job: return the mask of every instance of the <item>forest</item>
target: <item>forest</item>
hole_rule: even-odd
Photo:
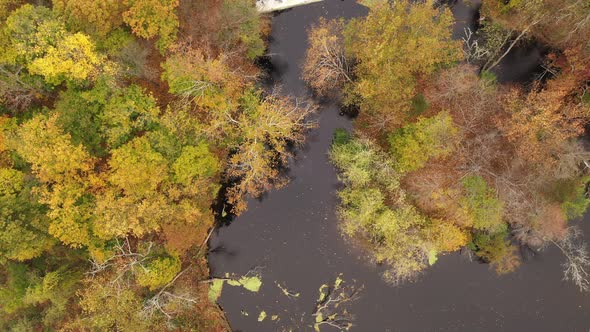
[[[322,100],[337,100],[343,112],[353,117],[353,130],[336,129],[330,149],[325,152],[338,172],[337,212],[339,233],[352,246],[360,246],[372,262],[385,267],[381,275],[392,287],[416,280],[444,254],[465,250],[501,275],[515,271],[523,263],[519,248],[557,247],[564,258],[563,275],[582,291],[590,291],[590,259],[579,229],[570,223],[584,215],[589,204],[590,152],[586,135],[590,117],[590,4],[584,0],[484,0],[476,31],[466,28],[461,38],[452,37],[454,19],[446,1],[358,0],[369,9],[367,16],[350,19],[320,19],[307,30],[308,47],[300,65],[301,75],[314,96],[302,100],[265,84],[272,15],[258,13],[255,0],[0,0],[0,331],[231,331],[231,325],[217,301],[224,282],[256,293],[262,284],[257,268],[243,275],[211,276],[208,261],[210,237],[223,222],[247,213],[249,202],[289,183],[286,170],[316,123]],[[512,49],[533,41],[544,45],[542,71],[528,82],[503,84],[494,72]],[[319,309],[342,284],[339,274],[333,286],[320,287]],[[333,322],[335,316],[316,308],[314,329]],[[346,331],[353,326],[348,320],[336,328]]]
[[[1,182],[0,261],[2,265],[0,296],[0,329],[19,331],[46,330],[117,330],[134,331],[152,329],[221,330],[227,327],[218,307],[208,301],[208,270],[205,254],[206,239],[218,213],[238,214],[246,208],[244,196],[257,194],[281,183],[277,168],[288,156],[287,143],[297,142],[310,125],[305,115],[315,109],[275,93],[263,92],[256,83],[259,73],[253,60],[263,54],[268,21],[258,15],[254,3],[248,0],[206,1],[153,0],[108,1],[76,0],[36,1],[1,0],[0,35]],[[213,208],[222,195],[228,203],[217,210]]]

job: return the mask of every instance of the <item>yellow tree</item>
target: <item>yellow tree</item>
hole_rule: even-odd
[[[68,23],[71,27],[77,30],[82,30],[87,33],[100,36],[104,36],[114,29],[123,24],[123,13],[128,7],[128,0],[104,0],[100,1],[90,0],[52,0],[53,4],[53,9],[65,16]]]
[[[231,179],[238,180],[237,184],[228,190],[229,201],[234,205],[234,213],[241,213],[245,208],[244,195],[258,196],[270,188],[281,185],[284,181],[280,178],[279,166],[285,163],[290,154],[287,148],[287,143],[301,144],[305,138],[304,134],[306,130],[313,127],[315,123],[309,120],[309,115],[315,111],[315,106],[275,94],[262,98],[257,91],[248,90],[241,100],[241,112],[234,116],[228,114],[228,124],[237,129],[240,134],[241,139],[236,148],[237,152],[230,157],[227,174]]]
[[[92,183],[92,176],[94,161],[81,145],[72,145],[70,135],[64,133],[56,123],[58,115],[39,115],[23,124],[9,140],[9,146],[31,165],[33,173],[41,182],[39,190],[41,196],[40,201],[48,206],[49,210],[47,214],[50,218],[49,233],[59,239],[64,243],[75,246],[89,244],[91,238],[90,233],[90,221],[92,217],[90,209],[90,204],[86,198],[87,189]]]
[[[176,10],[179,4],[179,0],[129,0],[130,7],[123,15],[124,20],[132,29],[137,36],[148,39],[158,37],[157,45],[161,52],[165,51],[175,40],[179,24]]]
[[[98,70],[98,67],[103,61],[100,55],[95,52],[94,44],[87,35],[79,33],[66,36],[57,42],[56,45],[48,48],[45,56],[33,60],[28,67],[31,74],[38,74],[44,77],[46,82],[57,85],[64,81],[84,81],[94,76]]]
[[[452,15],[448,9],[435,8],[432,0],[414,3],[402,0],[389,5],[387,1],[373,1],[367,18],[351,20],[344,32],[347,54],[356,60],[355,72],[357,79],[347,90],[347,102],[359,104],[361,109],[361,115],[375,131],[398,126],[406,121],[411,105],[411,100],[416,96],[416,83],[418,78],[431,74],[438,68],[461,59],[462,55],[460,43],[451,39]]]

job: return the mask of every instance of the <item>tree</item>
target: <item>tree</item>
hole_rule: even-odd
[[[31,184],[26,181],[25,173],[9,168],[0,168],[0,264],[8,260],[25,261],[39,256],[55,244],[53,240],[48,234],[48,221],[45,215],[43,207],[37,202],[31,188]]]
[[[345,188],[338,193],[341,202],[337,211],[342,221],[341,230],[347,236],[353,238],[359,237],[370,245],[372,255],[377,262],[385,263],[388,268],[384,273],[384,278],[394,284],[414,279],[427,265],[428,252],[431,247],[422,230],[431,222],[406,201],[404,192],[399,185],[400,175],[395,171],[392,161],[367,140],[353,139],[345,143],[333,145],[329,156],[341,173]]]
[[[213,57],[198,49],[191,48],[190,45],[181,45],[174,49],[174,54],[167,59],[163,66],[164,71],[161,77],[168,82],[170,92],[180,97],[183,104],[194,105],[211,111],[210,113],[219,117],[224,117],[222,112],[235,109],[237,102],[246,85],[244,77],[240,75],[239,70],[231,70],[227,57],[223,54]]]
[[[319,22],[311,27],[308,31],[309,46],[306,52],[306,56],[303,67],[303,78],[314,90],[318,95],[323,96],[333,93],[337,89],[341,89],[345,83],[352,83],[352,64],[347,58],[344,51],[344,38],[343,36],[344,24],[343,20],[333,20],[329,21],[321,18]]]
[[[413,124],[409,124],[392,133],[389,137],[389,143],[390,149],[396,163],[396,169],[403,173],[417,170],[425,165],[430,158],[447,157],[456,147],[458,135],[458,130],[454,124],[452,118],[448,113],[442,112],[431,118],[419,118],[417,122]]]
[[[333,285],[323,284],[319,289],[319,296],[314,310],[311,316],[315,318],[314,326],[314,330],[319,332],[322,326],[330,326],[341,331],[348,331],[353,325],[354,316],[343,307],[347,306],[358,299],[363,287],[358,287],[353,284],[347,285],[340,274],[335,280]]]
[[[54,10],[64,16],[69,26],[75,30],[81,30],[89,34],[103,37],[116,28],[123,24],[123,12],[127,9],[128,3],[126,0],[121,1],[117,0],[96,1],[88,0],[52,0]]]
[[[566,260],[562,265],[564,269],[564,280],[571,281],[583,292],[590,290],[590,257],[588,253],[586,244],[582,241],[582,233],[577,227],[569,227],[565,236],[561,241],[550,240],[553,244],[559,248],[566,258]]]
[[[161,257],[153,260],[145,266],[145,269],[140,269],[137,276],[137,280],[138,284],[151,290],[155,290],[165,286],[172,281],[177,274],[181,271],[181,263],[178,258],[170,257]]]
[[[433,0],[411,4],[407,1],[396,1],[390,6],[386,1],[379,1],[370,7],[369,15],[363,19],[354,19],[347,25],[344,32],[346,54],[357,62],[354,71],[357,78],[347,89],[346,103],[351,104],[360,104],[361,116],[369,131],[380,131],[397,127],[406,122],[412,99],[416,94],[416,84],[418,77],[430,75],[439,68],[457,61],[462,57],[460,43],[452,40],[450,27],[454,23],[449,9],[438,9],[433,7]]]
[[[109,78],[100,77],[91,90],[69,89],[61,94],[55,105],[55,110],[58,115],[58,124],[71,135],[73,143],[81,143],[91,152],[95,155],[103,157],[108,149],[118,148],[139,133],[153,129],[158,123],[160,110],[157,106],[155,98],[136,85],[132,85],[122,88],[113,83]]]
[[[67,36],[57,42],[55,47],[49,47],[46,52],[45,56],[37,58],[31,62],[28,68],[31,74],[38,74],[44,77],[47,82],[54,85],[58,85],[64,81],[84,81],[95,76],[99,66],[103,61],[99,55],[95,52],[93,43],[88,36],[77,32],[76,34]]]
[[[46,7],[26,4],[14,11],[7,19],[4,29],[10,43],[5,51],[2,59],[12,64],[16,63],[25,65],[37,58],[44,56],[47,52],[49,48],[53,46],[66,35],[65,25],[58,20],[56,14]]]
[[[503,25],[517,31],[530,31],[536,38],[555,47],[563,49],[575,46],[580,46],[590,52],[588,41],[584,36],[590,31],[590,16],[587,3],[582,0],[570,0],[560,1],[550,0],[548,1],[511,1],[507,3],[497,1],[485,2],[482,9],[486,16],[489,16]]]
[[[10,137],[8,144],[13,149],[25,160],[30,163],[33,171],[40,181],[46,183],[62,183],[72,179],[77,179],[83,174],[91,171],[93,161],[82,146],[72,144],[70,135],[63,133],[62,129],[57,125],[57,114],[51,114],[49,115],[41,114],[23,124],[17,131],[15,136]]]
[[[91,217],[89,210],[89,203],[86,196],[86,191],[89,185],[87,178],[92,172],[94,161],[81,145],[72,145],[70,136],[62,131],[57,124],[57,115],[48,115],[38,115],[21,126],[9,140],[9,145],[21,157],[31,165],[33,173],[40,181],[40,202],[46,204],[49,209],[48,215],[51,220],[48,232],[66,244],[75,246],[89,243],[90,238],[88,221]]]
[[[160,183],[166,178],[167,168],[167,164],[163,156],[152,149],[148,140],[144,137],[140,137],[133,140],[112,152],[112,156],[109,163],[111,170],[109,177],[109,182],[115,186],[128,196],[133,196],[146,197],[153,193],[157,190]]]
[[[503,213],[503,204],[496,196],[495,191],[489,187],[484,179],[479,176],[466,176],[461,182],[464,188],[465,195],[461,202],[463,208],[473,221],[473,228],[479,230],[495,233],[501,232],[506,229],[506,224],[502,221]]]
[[[3,62],[15,66],[25,66],[31,75],[42,75],[46,82],[53,85],[58,85],[64,81],[70,81],[75,82],[84,81],[93,76],[99,66],[106,65],[103,58],[94,51],[94,44],[89,37],[81,33],[69,34],[66,30],[64,25],[50,9],[40,6],[25,5],[13,12],[7,20],[5,30],[10,42],[6,48]]]
[[[579,100],[572,99],[570,95],[579,93],[578,85],[581,78],[569,71],[550,81],[544,89],[537,85],[530,93],[524,94],[515,88],[503,98],[503,105],[508,115],[507,121],[500,121],[499,126],[507,138],[516,145],[519,155],[530,162],[534,162],[549,169],[554,167],[565,146],[567,141],[581,134],[590,117],[590,108]],[[572,65],[576,63],[574,57]]]
[[[102,194],[97,196],[96,213],[101,222],[95,226],[94,231],[101,237],[105,239],[124,236],[131,232],[137,236],[142,236],[151,231],[158,230],[163,221],[172,213],[172,208],[166,196],[161,194],[160,188],[168,178],[168,167],[167,162],[162,155],[154,151],[146,137],[139,137],[112,151],[112,156],[109,161],[110,171],[107,178],[109,186]]]
[[[473,242],[472,247],[475,251],[476,255],[482,258],[486,262],[490,263],[495,269],[498,274],[504,274],[514,271],[520,264],[520,260],[516,253],[516,248],[506,239],[507,233],[505,230],[500,232],[494,233],[476,232],[473,237]]]
[[[285,165],[290,155],[288,144],[302,144],[305,138],[305,132],[316,124],[308,118],[315,110],[315,105],[286,97],[281,97],[278,92],[262,98],[259,91],[247,90],[241,100],[241,111],[236,118],[228,114],[228,124],[237,129],[239,134],[239,140],[236,146],[236,151],[229,159],[227,175],[230,180],[234,180],[238,182],[228,190],[228,198],[236,213],[242,212],[245,208],[243,198],[247,195],[258,196],[275,185],[280,185],[282,181],[278,166]]]
[[[220,24],[221,28],[218,34],[222,44],[227,49],[236,46],[230,46],[240,43],[245,49],[245,54],[248,59],[252,60],[255,58],[263,55],[266,47],[262,37],[262,28],[264,24],[257,10],[254,2],[247,0],[223,0],[220,10]]]
[[[176,14],[176,10],[179,4],[179,0],[129,0],[129,9],[123,13],[123,20],[131,27],[133,32],[139,37],[148,39],[158,37],[157,45],[160,51],[163,52],[170,47],[175,40],[179,24],[178,18]]]
[[[201,178],[213,177],[219,170],[219,162],[215,156],[210,153],[210,152],[206,143],[202,142],[197,146],[185,146],[182,150],[181,154],[172,166],[176,181],[184,185],[188,186],[193,180]]]

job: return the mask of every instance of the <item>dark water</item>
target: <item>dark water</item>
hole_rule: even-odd
[[[228,272],[240,275],[257,266],[262,266],[263,285],[259,293],[252,293],[236,287],[225,287],[220,301],[234,330],[251,332],[288,330],[311,331],[312,318],[310,314],[314,307],[320,285],[332,282],[341,272],[345,280],[355,279],[364,286],[361,298],[350,307],[356,316],[353,331],[590,331],[590,295],[581,295],[572,284],[563,282],[560,265],[564,258],[555,250],[550,248],[528,259],[518,271],[510,275],[499,277],[485,265],[472,262],[458,254],[443,256],[418,281],[398,287],[391,287],[381,280],[379,268],[371,264],[339,235],[335,212],[338,183],[336,173],[326,157],[335,128],[351,128],[351,122],[338,114],[336,104],[323,105],[319,117],[319,128],[309,133],[308,144],[299,153],[290,170],[291,182],[284,188],[271,192],[261,200],[250,200],[248,211],[213,236],[210,244],[214,251],[209,257],[213,276],[220,276]],[[273,79],[290,95],[302,97],[309,93],[301,80],[299,67],[306,49],[306,29],[321,16],[348,18],[365,14],[367,10],[351,1],[328,0],[324,2],[293,9],[274,16],[270,51],[275,69]],[[296,299],[286,298],[276,285],[276,280],[301,296]],[[256,321],[261,310],[280,317],[277,321]],[[466,24],[472,24],[467,15],[476,15],[474,11],[464,10]]]

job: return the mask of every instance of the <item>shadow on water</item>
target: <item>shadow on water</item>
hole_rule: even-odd
[[[221,227],[211,240],[210,267],[213,276],[221,276],[227,272],[242,275],[255,266],[264,266],[262,287],[258,293],[251,293],[240,287],[225,287],[219,301],[235,331],[253,332],[278,331],[291,328],[295,331],[311,331],[312,313],[320,285],[331,282],[341,272],[346,280],[356,279],[365,286],[360,299],[350,308],[356,317],[354,331],[587,331],[590,326],[590,296],[580,294],[573,285],[563,282],[560,264],[564,257],[551,247],[541,253],[525,252],[526,262],[514,273],[498,277],[487,265],[471,262],[467,256],[457,253],[443,256],[415,282],[396,287],[389,286],[380,277],[381,267],[370,264],[363,254],[340,237],[335,212],[337,204],[336,190],[340,186],[336,173],[326,155],[336,128],[351,129],[351,119],[340,115],[338,105],[325,100],[317,116],[320,127],[311,131],[306,148],[300,151],[288,170],[292,180],[286,187],[270,192],[262,201],[250,200],[248,211],[233,221],[230,227]],[[364,15],[367,10],[351,0],[327,0],[323,2],[292,9],[274,16],[269,54],[271,64],[281,69],[274,73],[275,81],[283,84],[283,92],[296,97],[308,96],[307,88],[300,78],[300,66],[307,46],[306,29],[322,16],[330,18],[342,17],[347,18]],[[461,8],[462,24],[473,24],[478,11]],[[513,79],[515,69],[507,65],[499,67],[501,79]],[[294,299],[286,297],[277,286],[277,282],[302,295]],[[525,59],[510,57],[520,67],[535,61],[537,56]],[[277,320],[256,321],[262,309],[270,316],[279,315]],[[588,214],[583,222],[583,227],[588,234]]]

